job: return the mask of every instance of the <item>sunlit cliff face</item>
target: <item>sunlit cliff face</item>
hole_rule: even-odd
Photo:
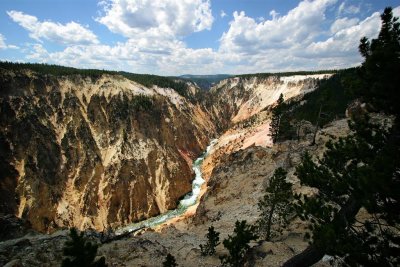
[[[0,76],[3,86],[0,99],[1,115],[1,143],[4,148],[1,152],[4,159],[5,176],[0,185],[1,195],[1,212],[12,213],[29,220],[35,229],[45,231],[64,226],[102,230],[109,225],[116,226],[153,216],[175,207],[179,199],[191,189],[192,171],[192,160],[199,155],[215,132],[215,128],[208,115],[197,105],[193,104],[171,89],[159,88],[148,88],[121,77],[104,75],[97,79],[78,76],[61,77],[43,76],[28,72],[17,72],[1,71]]]
[[[274,103],[281,93],[288,99],[315,89],[319,79],[325,78],[329,75],[317,75],[258,78],[229,78],[218,83],[205,98],[205,104],[191,102],[171,89],[154,87],[148,88],[119,76],[104,75],[97,78],[78,76],[64,76],[58,77],[36,74],[28,71],[16,72],[2,70],[0,76],[3,86],[0,99],[1,117],[1,154],[5,176],[0,185],[0,212],[15,214],[19,217],[28,219],[36,230],[48,231],[64,226],[102,230],[109,226],[117,227],[160,214],[176,207],[180,199],[192,189],[191,182],[194,177],[192,166],[193,160],[200,155],[212,137],[221,134],[231,126],[252,116]],[[221,142],[237,138],[247,139],[232,150],[242,149],[255,144],[268,146],[268,120],[246,133],[228,131],[221,137]],[[198,90],[192,83],[189,88],[192,95]]]
[[[226,124],[230,125],[245,120],[269,106],[274,104],[282,93],[285,100],[316,90],[319,80],[328,78],[333,74],[316,74],[314,75],[296,75],[283,77],[273,76],[262,78],[253,76],[245,78],[243,77],[238,77],[226,79],[220,82],[215,86],[211,90],[213,102],[211,110],[212,115],[221,120]]]

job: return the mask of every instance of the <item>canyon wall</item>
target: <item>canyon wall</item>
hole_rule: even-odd
[[[272,107],[282,93],[285,101],[296,101],[301,100],[304,95],[317,89],[321,80],[331,77],[334,74],[312,74],[310,75],[299,75],[285,76],[271,75],[263,77],[258,75],[249,75],[229,78],[221,81],[211,89],[209,98],[212,98],[211,105],[207,103],[208,110],[215,121],[218,121],[218,125],[224,129],[219,136],[218,141],[214,146],[212,153],[205,160],[203,166],[203,173],[206,180],[210,179],[213,169],[233,153],[253,146],[270,147],[273,145],[269,135],[269,129],[271,113],[270,107]]]
[[[221,81],[211,89],[211,105],[209,105],[209,109],[214,118],[224,124],[225,128],[241,121],[245,120],[261,111],[276,102],[282,93],[285,101],[289,99],[303,95],[316,89],[320,80],[328,78],[333,74],[313,74],[311,75],[303,75],[281,76],[273,75],[264,77],[255,75],[249,75],[230,78]]]
[[[229,78],[221,81],[208,92],[201,91],[194,83],[188,82],[187,97],[183,97],[172,89],[154,86],[149,88],[120,76],[105,74],[93,77],[77,75],[61,76],[43,75],[28,70],[14,71],[0,69],[0,161],[0,213],[12,214],[29,221],[35,230],[48,231],[62,227],[94,228],[100,231],[110,226],[116,227],[157,215],[176,207],[178,200],[191,190],[192,160],[200,154],[211,138],[223,133],[213,155],[206,160],[207,170],[205,174],[206,179],[223,156],[253,145],[269,146],[268,131],[269,127],[268,112],[244,129],[242,123],[254,115],[259,114],[275,102],[282,92],[286,100],[316,89],[320,80],[331,75],[299,75],[283,77],[275,76],[262,77],[252,76]]]
[[[120,76],[103,75],[95,78],[80,75],[62,76],[41,75],[30,71],[10,71],[0,69],[0,162],[0,213],[11,213],[28,220],[36,230],[47,231],[61,227],[94,228],[101,231],[109,226],[114,227],[156,215],[176,207],[178,200],[190,190],[193,177],[191,166],[194,158],[200,154],[216,131],[210,117],[198,104],[189,101],[171,89],[155,87],[149,88]]]

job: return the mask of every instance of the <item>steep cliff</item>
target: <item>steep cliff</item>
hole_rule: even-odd
[[[202,164],[203,176],[209,183],[203,187],[201,200],[196,210],[175,219],[150,231],[142,230],[139,237],[124,239],[101,245],[100,254],[106,256],[107,262],[117,266],[161,264],[166,254],[172,252],[179,263],[188,266],[214,266],[219,264],[218,257],[226,253],[222,245],[217,247],[217,256],[201,257],[198,247],[205,242],[204,235],[212,224],[221,234],[221,240],[231,234],[235,220],[245,219],[252,224],[258,217],[257,203],[273,171],[279,166],[287,168],[296,192],[309,192],[309,188],[301,187],[293,172],[303,152],[308,151],[314,155],[320,155],[324,149],[324,143],[333,136],[341,136],[348,132],[346,120],[337,121],[319,131],[316,140],[316,146],[310,147],[313,125],[304,123],[300,140],[289,140],[273,146],[268,135],[271,112],[269,108],[283,92],[285,99],[293,98],[318,88],[320,80],[327,76],[320,75],[259,78],[255,76],[232,78],[223,81],[209,93],[203,93],[191,83],[188,94],[193,103],[168,89],[146,88],[120,77],[104,76],[94,80],[77,76],[58,78],[57,90],[63,95],[70,93],[78,99],[76,115],[69,115],[68,124],[63,120],[58,121],[58,114],[49,112],[55,137],[55,145],[61,151],[60,166],[55,173],[64,173],[56,178],[65,180],[54,186],[41,182],[53,193],[60,186],[60,197],[46,207],[54,207],[54,223],[58,225],[79,225],[83,228],[94,226],[100,229],[108,223],[115,226],[161,212],[162,203],[172,203],[181,192],[188,191],[187,186],[191,176],[185,180],[171,170],[190,174],[191,159],[208,141],[207,135],[220,134],[217,142]],[[60,261],[66,232],[59,231],[51,235],[23,239],[24,243],[15,239],[0,244],[0,263],[15,259],[50,267]],[[277,266],[289,257],[303,249],[307,244],[302,235],[305,225],[296,220],[276,243],[266,242],[254,243],[256,266]],[[22,121],[22,112],[11,99],[22,98],[27,108],[31,106],[44,107],[30,84],[24,91],[28,96],[8,93],[1,100],[11,106],[8,126],[1,129],[9,129],[2,146],[9,149],[0,156],[11,159],[16,158],[15,142],[22,137],[11,137],[17,128],[10,121]],[[16,170],[8,172],[16,175],[17,192],[29,207],[27,216],[22,212],[22,201],[16,203],[17,211],[24,218],[42,211],[29,203],[28,193],[20,194],[21,188],[32,190],[33,179],[27,179],[28,164],[22,169],[21,159],[7,162]],[[79,115],[89,130],[82,135],[74,125],[72,137],[66,137],[72,122],[77,123]],[[132,207],[144,207],[139,215],[133,216]],[[63,114],[70,112],[67,106],[60,106]],[[25,75],[31,80],[41,78],[33,74]],[[28,124],[36,121],[30,118],[20,124]],[[46,88],[43,98],[50,94],[51,90]],[[202,98],[207,103],[195,104]],[[27,249],[35,252],[25,256]],[[98,161],[99,171],[93,167]],[[30,145],[25,145],[27,151],[31,151]],[[91,215],[92,210],[100,215]],[[86,145],[88,139],[93,145]],[[83,172],[86,180],[80,178]],[[34,154],[33,159],[41,158]],[[96,162],[87,159],[97,158]],[[95,183],[97,173],[99,182]],[[32,255],[41,255],[34,259]],[[316,266],[327,266],[323,263]]]
[[[271,147],[272,145],[269,134],[269,128],[271,115],[270,108],[278,99],[281,93],[286,101],[291,100],[297,102],[302,99],[304,95],[318,89],[322,81],[330,78],[333,74],[326,74],[294,75],[289,76],[269,75],[247,75],[235,77],[223,80],[218,84],[212,88],[209,97],[212,101],[207,105],[209,112],[222,131],[212,153],[205,160],[203,167],[204,176],[207,180],[211,175],[213,168],[226,158],[229,154],[254,146]],[[303,128],[309,127],[304,124]]]
[[[220,122],[226,128],[233,124],[244,120],[261,111],[276,102],[282,92],[285,100],[310,92],[316,89],[320,80],[328,78],[333,74],[313,74],[311,75],[298,75],[286,76],[272,75],[264,77],[255,75],[249,75],[230,78],[221,81],[211,89],[211,100],[210,111],[214,118]]]
[[[180,266],[218,266],[220,262],[219,257],[226,254],[226,250],[222,244],[217,246],[215,255],[203,257],[198,245],[206,243],[205,235],[209,227],[213,225],[220,234],[220,240],[224,239],[231,235],[236,220],[245,220],[253,224],[259,215],[257,203],[264,194],[265,187],[276,167],[283,166],[288,170],[290,180],[294,185],[296,192],[309,192],[313,189],[300,186],[299,182],[294,173],[295,167],[300,161],[302,154],[306,151],[316,156],[322,154],[325,149],[324,143],[333,136],[345,136],[349,131],[346,120],[340,120],[329,125],[318,132],[315,147],[309,147],[312,135],[305,136],[300,142],[294,141],[286,141],[278,146],[270,147],[255,146],[244,149],[225,156],[213,172],[208,184],[208,190],[201,200],[196,213],[193,217],[184,217],[169,225],[165,225],[150,231],[143,230],[140,235],[134,236],[104,244],[99,248],[99,255],[105,256],[107,263],[114,266],[161,266],[168,252],[173,254]],[[47,235],[38,235],[26,236],[22,238],[0,242],[0,265],[13,260],[29,266],[56,266],[61,263],[63,245],[68,238],[66,230]],[[284,261],[303,250],[309,244],[303,237],[306,225],[299,220],[294,220],[283,233],[283,236],[271,242],[261,240],[252,244],[254,255],[254,266],[281,266]],[[332,266],[320,261],[315,267],[323,267]],[[99,235],[94,234],[94,241],[99,242]],[[85,232],[92,237],[93,233]]]
[[[60,76],[43,75],[28,71],[10,71],[0,69],[0,155],[2,176],[0,180],[0,213],[12,213],[31,222],[34,229],[46,231],[63,226],[83,228],[91,227],[101,231],[109,225],[116,226],[149,217],[175,207],[179,199],[191,189],[192,172],[191,167],[192,161],[204,148],[215,131],[215,127],[210,118],[198,104],[194,104],[171,89],[155,87],[149,88],[120,76],[104,74],[96,78],[78,75]]]

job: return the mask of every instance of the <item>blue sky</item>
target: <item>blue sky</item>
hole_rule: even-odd
[[[357,50],[359,39],[364,36],[375,38],[379,32],[380,22],[379,15],[386,6],[393,6],[395,16],[400,16],[400,0],[363,0],[359,1],[347,0],[306,0],[302,1],[274,0],[83,0],[0,0],[0,60],[28,62],[43,62],[83,68],[94,68],[118,70],[140,73],[151,73],[164,75],[199,74],[268,72],[341,68],[358,65],[362,60]]]

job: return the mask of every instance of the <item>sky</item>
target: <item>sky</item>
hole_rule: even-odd
[[[340,69],[358,65],[363,61],[358,51],[359,40],[364,36],[374,38],[378,35],[380,27],[380,15],[386,6],[392,6],[395,16],[400,16],[400,0],[305,0],[301,1],[285,0],[0,0],[0,60],[4,61],[49,63],[80,68],[92,68],[164,75],[203,74],[233,74],[331,69]]]

